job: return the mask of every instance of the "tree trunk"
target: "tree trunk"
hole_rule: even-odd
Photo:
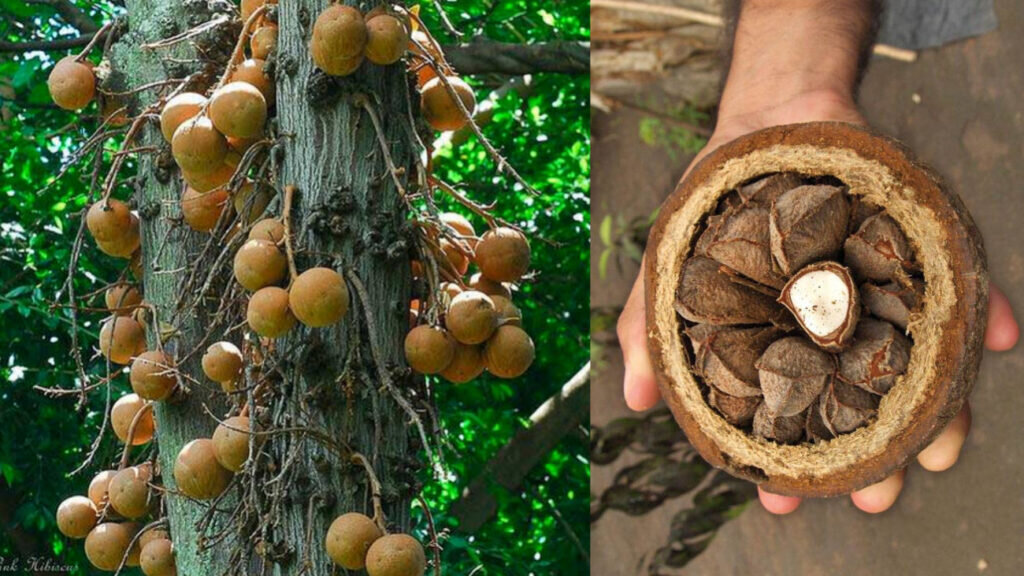
[[[307,49],[313,20],[327,3],[321,0],[297,0],[279,4],[276,122],[280,141],[273,151],[278,199],[286,185],[296,186],[292,222],[299,271],[319,265],[354,272],[365,286],[376,339],[371,343],[359,293],[350,286],[352,305],[341,324],[321,329],[297,328],[264,352],[278,374],[265,408],[275,427],[316,429],[334,442],[365,454],[380,477],[389,525],[401,532],[409,528],[408,506],[417,489],[415,475],[420,465],[406,416],[382,385],[369,346],[375,346],[397,387],[407,394],[410,382],[401,351],[408,320],[409,283],[409,241],[403,237],[406,212],[387,168],[369,115],[356,104],[364,95],[378,112],[390,153],[405,180],[414,163],[408,81],[400,65],[381,67],[367,63],[352,77],[335,81],[316,72]],[[174,494],[173,464],[181,447],[193,439],[211,436],[216,424],[203,407],[224,418],[231,404],[217,386],[205,380],[198,361],[207,345],[222,339],[244,344],[239,331],[224,332],[244,319],[245,298],[231,276],[231,257],[225,258],[201,306],[182,315],[176,305],[192,270],[201,269],[201,278],[217,259],[206,246],[210,236],[188,230],[180,221],[181,180],[156,125],[148,125],[140,145],[163,145],[161,155],[140,158],[136,202],[142,219],[145,298],[178,333],[163,345],[180,359],[197,349],[178,369],[196,380],[188,393],[156,407],[161,480],[169,490],[165,504],[180,574],[333,574],[322,540],[332,520],[342,512],[357,511],[372,514],[366,473],[312,435],[300,433],[270,435],[256,470],[237,475],[232,495],[216,505],[222,511],[204,536],[226,530],[232,536],[210,548],[201,546],[204,537],[197,528],[208,507]],[[147,51],[139,46],[178,33],[215,16],[205,1],[127,0],[129,31],[118,43],[111,61],[130,87],[194,72],[164,60],[196,58],[196,43],[206,57],[226,54],[234,40],[223,30],[168,48]],[[240,300],[216,314],[220,302],[234,297]],[[149,90],[142,99],[143,106],[154,98]]]

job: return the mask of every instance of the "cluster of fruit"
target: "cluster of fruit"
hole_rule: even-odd
[[[521,328],[521,312],[512,301],[511,285],[521,280],[529,269],[531,254],[528,241],[520,231],[506,227],[497,227],[478,238],[472,224],[458,213],[441,214],[441,221],[458,233],[458,244],[442,237],[437,243],[439,248],[434,256],[441,270],[458,282],[443,282],[432,294],[441,314],[428,314],[420,299],[413,299],[410,315],[413,327],[406,338],[404,346],[406,359],[411,368],[422,374],[439,374],[452,383],[464,383],[477,378],[485,369],[500,378],[517,378],[533,363],[535,352],[532,338]],[[413,261],[413,276],[423,275],[423,263]],[[475,263],[480,271],[464,281],[471,263]]]
[[[426,559],[423,547],[415,538],[402,533],[385,534],[374,520],[364,514],[356,513],[346,513],[336,518],[331,525],[326,536],[325,545],[328,555],[334,563],[348,570],[365,570],[368,576],[422,576],[426,569]]]

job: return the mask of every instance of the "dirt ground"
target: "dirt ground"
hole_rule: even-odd
[[[682,574],[816,575],[821,574],[1023,574],[1024,568],[1024,429],[1020,424],[1024,408],[1024,348],[1023,344],[1007,354],[987,353],[971,401],[975,422],[959,463],[951,470],[937,475],[912,466],[902,496],[892,510],[874,518],[858,511],[844,498],[805,502],[795,514],[776,519],[754,504],[720,530],[708,549],[683,569]],[[907,143],[920,158],[939,169],[962,196],[984,234],[993,282],[1004,290],[1024,318],[1024,144],[1024,69],[1019,58],[1024,51],[1024,5],[1010,0],[996,0],[1000,29],[986,36],[923,52],[914,64],[875,59],[862,87],[861,103],[869,123]],[[593,120],[593,221],[600,223],[605,214],[649,215],[673,187],[689,159],[672,157],[638,140],[639,116],[631,112],[595,113]],[[609,511],[591,529],[594,575],[644,574],[651,552],[665,544],[671,517],[685,502],[679,498],[640,518]],[[592,390],[592,422],[595,427],[629,413],[621,398],[622,365],[616,349],[610,349]],[[621,272],[612,264],[604,280],[591,271],[593,308],[622,306],[638,267],[625,261]],[[625,456],[613,465],[593,469],[592,492],[600,493],[631,457]],[[595,264],[602,247],[596,236],[591,242]]]

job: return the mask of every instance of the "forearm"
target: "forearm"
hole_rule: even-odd
[[[854,98],[863,58],[872,43],[878,11],[877,0],[742,0],[732,48],[732,58],[719,109],[720,122],[731,122],[748,116],[769,113],[774,109],[792,108],[795,103],[813,108],[805,111],[812,116],[831,114],[833,108],[855,109]]]

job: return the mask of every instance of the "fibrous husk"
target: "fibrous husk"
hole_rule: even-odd
[[[759,372],[759,379],[767,410],[774,416],[794,416],[804,411],[834,378],[836,373],[836,361],[834,357],[818,348],[814,343],[804,337],[786,337],[776,341],[768,347],[755,364]]]
[[[719,225],[712,229],[713,237],[708,240],[705,249],[707,256],[745,276],[762,284],[778,289],[785,285],[785,279],[773,268],[768,227],[769,219],[769,208],[757,205],[735,207],[724,214]]]
[[[743,202],[762,206],[769,209],[771,205],[781,194],[804,184],[799,176],[793,173],[778,173],[765,176],[741,186],[736,190]]]
[[[803,268],[791,277],[782,290],[779,302],[792,312],[801,326],[814,343],[826,350],[837,351],[846,347],[851,341],[860,316],[860,297],[849,270],[840,264],[832,261],[824,261]]]
[[[675,308],[678,314],[692,322],[718,325],[741,324],[770,324],[788,328],[794,325],[791,315],[771,296],[736,282],[727,274],[722,271],[722,265],[708,258],[698,256],[688,259],[682,266],[676,294]]]
[[[716,326],[705,324],[699,324],[687,330],[696,355],[694,366],[710,386],[731,396],[742,397],[758,396],[762,394],[758,381],[758,371],[754,364],[769,345],[781,335],[781,331],[773,326],[737,327]]]
[[[774,261],[783,274],[788,275],[815,261],[830,258],[839,252],[846,236],[849,219],[849,204],[842,188],[828,185],[805,185],[784,192],[772,203],[770,223],[771,250]]]
[[[858,278],[883,282],[893,280],[903,283],[908,282],[907,270],[913,269],[911,248],[904,234],[897,223],[885,214],[878,214],[866,219],[856,232],[847,238],[844,245],[845,262]]]
[[[868,423],[877,412],[879,397],[857,387],[836,379],[822,392],[817,408],[820,412],[821,421],[831,434],[836,435],[850,432]]]
[[[906,331],[909,321],[909,315],[918,305],[923,288],[922,282],[911,278],[911,286],[902,286],[894,281],[883,285],[868,283],[861,284],[860,291],[863,304],[868,314],[887,321]]]
[[[794,415],[788,416],[773,415],[764,402],[754,413],[752,430],[755,435],[784,444],[791,444],[799,442],[803,438],[806,416],[805,412],[800,412]]]
[[[726,421],[735,426],[745,427],[751,423],[758,409],[762,404],[762,398],[758,396],[738,397],[724,393],[711,386],[707,402],[713,407],[724,417]]]
[[[909,362],[910,340],[887,322],[866,318],[858,324],[853,345],[839,355],[839,377],[845,382],[879,395],[886,393],[895,382],[897,377],[905,372]]]

